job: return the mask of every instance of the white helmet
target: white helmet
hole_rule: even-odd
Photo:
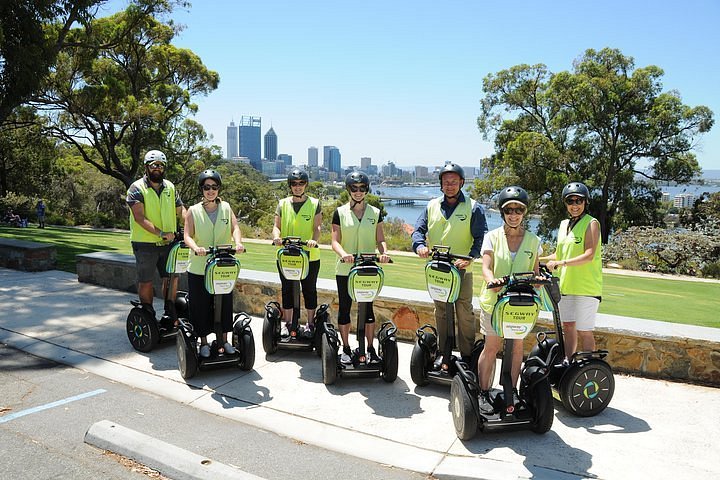
[[[144,161],[144,165],[148,165],[155,162],[160,162],[164,164],[168,162],[164,153],[158,150],[150,150],[145,154]]]

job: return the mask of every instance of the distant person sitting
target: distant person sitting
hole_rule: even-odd
[[[20,227],[22,224],[22,220],[20,216],[15,214],[12,209],[13,208],[8,208],[5,215],[3,219],[3,221],[11,225],[11,226]]]

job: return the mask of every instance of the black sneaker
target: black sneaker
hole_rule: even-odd
[[[368,349],[367,360],[367,364],[376,364],[380,363],[381,359],[380,358],[377,354],[374,348],[370,348]]]
[[[519,396],[518,392],[516,388],[513,388],[512,397],[513,401],[513,405],[517,407],[520,406],[521,406],[522,403],[519,397]]]
[[[437,371],[441,369],[442,367],[443,357],[442,355],[438,355],[435,360],[433,364],[433,370]]]
[[[495,413],[495,407],[490,403],[489,392],[487,391],[481,391],[478,398],[478,404],[480,412],[484,414],[489,415]]]

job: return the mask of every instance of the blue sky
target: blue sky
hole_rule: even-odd
[[[720,116],[720,63],[717,59],[720,42],[720,2],[713,0],[549,1],[400,1],[196,0],[189,12],[176,11],[172,18],[187,27],[173,43],[198,53],[207,67],[220,73],[220,87],[207,97],[196,99],[200,109],[196,118],[214,138],[212,142],[225,148],[226,127],[233,118],[237,122],[242,115],[262,116],[262,135],[272,126],[278,135],[278,152],[292,154],[295,164],[306,164],[308,146],[335,145],[340,149],[344,166],[360,164],[360,157],[369,156],[378,166],[392,160],[399,166],[441,164],[448,159],[470,167],[492,152],[492,144],[483,140],[476,126],[484,76],[521,63],[545,63],[552,72],[572,69],[572,62],[588,48],[613,47],[634,58],[637,67],[654,64],[665,70],[664,90],[677,89],[686,105],[706,105]],[[703,137],[696,153],[703,169],[720,169],[720,123]]]

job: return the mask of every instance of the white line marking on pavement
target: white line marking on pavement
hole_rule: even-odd
[[[0,417],[0,424],[8,422],[17,418],[35,413],[52,408],[72,402],[94,396],[106,392],[105,388],[92,391],[71,397],[28,409],[17,412],[6,416]]]

